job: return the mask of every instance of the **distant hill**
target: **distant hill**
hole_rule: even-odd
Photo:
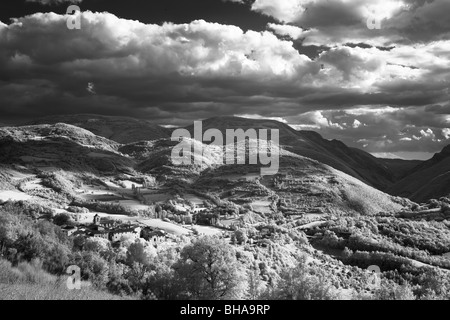
[[[193,190],[213,190],[217,188],[220,193],[240,190],[255,191],[255,196],[276,194],[284,199],[292,196],[291,191],[278,190],[273,176],[265,176],[260,183],[254,181],[242,182],[248,174],[260,176],[260,165],[251,165],[227,164],[219,162],[221,146],[204,146],[209,152],[203,155],[193,155],[202,163],[180,166],[174,165],[171,155],[174,146],[179,143],[168,138],[151,141],[143,141],[124,145],[98,136],[87,130],[71,125],[59,123],[52,125],[41,125],[0,128],[0,163],[6,165],[21,165],[36,169],[50,168],[61,169],[67,172],[93,173],[99,176],[131,172],[136,172],[153,176],[162,182],[179,183]],[[289,174],[293,182],[298,184],[293,195],[300,199],[309,210],[313,209],[325,213],[344,214],[348,212],[367,214],[374,214],[378,212],[396,212],[409,203],[404,199],[396,198],[369,186],[359,178],[351,176],[317,160],[306,157],[293,151],[313,154],[317,156],[325,149],[326,141],[316,134],[308,132],[301,133],[279,123],[269,122],[249,123],[257,128],[280,128],[281,148],[274,149],[280,156],[279,174]],[[330,151],[342,148],[344,152],[353,152],[356,161],[363,161],[368,158],[364,152],[346,148],[342,143],[335,141],[328,141]],[[336,151],[325,154],[330,162],[335,161],[341,165],[345,164],[344,157]],[[246,144],[242,143],[237,148],[242,151]],[[245,127],[239,118],[237,125]],[[196,145],[202,143],[187,138]],[[211,124],[220,129],[218,122]],[[227,129],[233,124],[227,123]]]
[[[424,162],[421,160],[415,160],[393,159],[386,159],[382,158],[384,159],[379,159],[386,164],[386,165],[394,175],[395,180],[397,181],[404,178],[406,176],[415,168]]]
[[[324,139],[319,133],[311,131],[298,131],[286,124],[272,120],[262,120],[234,117],[215,117],[202,121],[203,132],[209,129],[218,129],[225,135],[226,129],[278,129],[280,134],[280,143],[284,150],[321,162],[358,179],[382,191],[388,191],[393,194],[408,195],[408,191],[396,184],[398,180],[412,174],[415,167],[423,163],[419,161],[410,161],[394,159],[379,159],[362,150],[349,147],[340,141]],[[145,171],[152,170],[169,161],[169,149],[157,147],[167,143],[173,147],[170,138],[173,130],[164,128],[144,120],[122,117],[83,114],[75,115],[50,116],[33,121],[32,124],[44,124],[67,123],[87,130],[97,136],[107,138],[110,145],[113,141],[124,145],[113,147],[118,151],[132,158],[138,158],[140,162],[138,168]],[[194,126],[191,125],[186,127],[193,137]],[[149,141],[161,141],[156,145],[147,142]],[[430,160],[436,162],[439,158]]]
[[[74,126],[66,124],[56,124],[52,125],[41,125],[17,127],[6,127],[0,128],[0,163],[5,164],[27,164],[39,167],[53,167],[73,171],[87,171],[112,172],[126,170],[133,165],[133,161],[127,157],[118,152],[120,144],[102,137],[97,136],[87,130]]]
[[[250,180],[244,182],[240,179],[233,182],[227,181],[230,177],[237,176],[243,177],[251,175],[258,175],[258,171],[253,167],[244,165],[238,166],[223,166],[203,171],[194,185],[195,190],[207,192],[213,191],[224,194],[232,194],[235,201],[244,200],[241,195],[255,189],[254,195],[263,193],[274,194],[280,199],[305,204],[304,212],[310,212],[329,213],[339,215],[351,212],[370,215],[382,212],[392,213],[400,210],[409,204],[408,200],[389,195],[368,185],[361,181],[329,166],[308,158],[292,154],[281,153],[279,174],[287,174],[294,185],[283,190],[276,187],[272,182],[275,177],[269,176],[265,177],[258,182]]]
[[[208,119],[203,121],[203,131],[213,128],[218,129],[225,134],[226,129],[241,129],[246,130],[251,128],[256,129],[278,129],[280,134],[280,144],[287,150],[299,155],[304,156],[319,161],[369,184],[381,190],[385,190],[395,182],[394,174],[385,162],[361,150],[354,148],[350,148],[340,141],[334,140],[330,141],[325,139],[318,133],[311,131],[298,131],[283,123],[272,120],[259,120],[235,117],[218,117]],[[194,126],[192,125],[186,128],[193,134]]]
[[[419,202],[423,202],[432,198],[438,198],[450,195],[450,144],[439,153],[435,154],[433,158],[421,163],[410,171],[406,177],[396,183],[388,189],[389,193],[409,198],[414,201]]]
[[[145,120],[133,119],[135,118],[96,115],[86,114],[82,114],[78,115],[64,115],[50,116],[35,120],[26,124],[33,125],[44,124],[67,123],[88,130],[97,135],[124,144],[140,141],[147,141],[170,137],[171,131],[158,125],[153,124]]]

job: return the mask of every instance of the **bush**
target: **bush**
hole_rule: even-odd
[[[238,244],[245,244],[247,242],[248,238],[248,237],[245,230],[240,229],[240,230],[235,231],[234,234],[236,240]]]
[[[338,298],[335,292],[336,288],[327,281],[327,274],[321,269],[312,267],[307,265],[305,257],[302,257],[296,267],[284,269],[281,273],[281,280],[274,292],[272,298],[282,300],[333,300]]]
[[[16,284],[20,283],[41,284],[45,284],[54,282],[56,278],[45,272],[42,268],[42,263],[38,260],[34,260],[30,263],[24,262],[19,263],[17,267],[12,267],[12,264],[10,262],[0,258],[0,283],[5,284]]]
[[[57,214],[53,219],[53,223],[59,226],[68,225],[72,225],[73,223],[71,216],[66,213],[59,213],[61,214]]]
[[[234,248],[223,240],[212,237],[203,237],[196,240],[182,249],[180,261],[176,264],[175,269],[186,298],[215,300],[222,299],[239,299],[243,293],[242,288],[239,286],[242,282],[243,276],[240,272],[239,267]]]

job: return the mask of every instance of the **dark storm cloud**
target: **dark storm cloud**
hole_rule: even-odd
[[[219,0],[169,0],[159,1],[137,0],[52,0],[34,0],[30,2],[23,0],[2,0],[0,3],[0,21],[7,22],[12,18],[17,18],[38,12],[53,12],[61,14],[66,13],[68,5],[72,3],[77,4],[83,10],[97,12],[109,12],[121,18],[133,20],[137,20],[144,23],[161,24],[165,22],[182,23],[188,23],[192,21],[202,19],[206,21],[238,26],[244,30],[254,30],[258,31],[265,30],[267,23],[276,21],[272,18],[249,10],[249,7],[237,4],[232,2]]]
[[[360,40],[364,42],[383,44],[402,43],[429,42],[439,40],[448,40],[450,36],[450,21],[447,16],[450,9],[450,2],[446,0],[336,0],[332,1],[326,0],[255,0],[252,4],[252,10],[274,18],[279,21],[296,25],[310,31],[305,33],[306,38],[310,44],[323,45],[333,43],[343,44],[352,40]],[[374,17],[381,21],[381,29],[376,31],[367,29],[367,19]]]
[[[2,76],[7,82],[3,86],[2,105],[10,109],[7,114],[21,113],[34,116],[38,113],[68,113],[72,107],[81,101],[84,107],[94,105],[94,110],[105,109],[107,104],[112,110],[154,117],[173,117],[173,113],[209,106],[209,112],[225,111],[225,107],[215,110],[222,101],[229,103],[248,100],[264,91],[273,92],[293,89],[292,84],[317,72],[317,65],[305,56],[300,56],[289,42],[281,41],[270,33],[245,32],[236,27],[198,21],[182,25],[167,24],[161,25],[148,25],[118,18],[109,14],[96,14],[87,12],[83,16],[81,30],[68,30],[65,25],[67,17],[54,14],[38,14],[20,19],[9,25],[3,25],[0,29],[0,37],[4,45],[0,51]],[[90,83],[94,83],[96,96],[92,97],[85,89]],[[50,37],[54,42],[44,41]]]

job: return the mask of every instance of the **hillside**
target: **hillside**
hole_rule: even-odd
[[[246,130],[251,128],[256,129],[278,129],[280,134],[280,144],[287,150],[299,155],[313,159],[346,173],[362,181],[379,189],[384,190],[394,182],[394,175],[386,164],[382,161],[363,151],[358,149],[350,148],[340,141],[334,140],[330,141],[323,138],[320,134],[310,131],[298,131],[283,123],[272,120],[261,120],[233,117],[218,117],[214,118],[203,120],[203,131],[213,128],[218,129],[225,134],[226,129],[241,129]],[[186,128],[193,134],[193,125]]]
[[[390,170],[394,175],[395,181],[398,181],[406,176],[415,168],[424,162],[421,160],[414,160],[392,159],[388,159],[382,158],[384,159],[380,159]]]
[[[245,165],[237,166],[226,166],[205,170],[193,186],[196,191],[217,195],[220,199],[240,204],[247,203],[261,208],[265,212],[271,212],[278,201],[284,203],[282,211],[288,214],[297,215],[302,215],[306,218],[310,217],[314,220],[329,220],[336,216],[352,214],[363,214],[372,215],[381,212],[394,213],[409,205],[409,201],[391,196],[365,184],[359,180],[340,171],[311,159],[292,154],[285,154],[281,156],[279,174],[275,176],[259,177],[259,170],[252,166]]]
[[[171,131],[153,124],[145,120],[141,120],[132,118],[84,114],[79,115],[64,115],[50,116],[39,119],[27,124],[31,125],[46,124],[65,123],[74,125],[86,129],[99,136],[124,144],[145,140],[154,140],[169,137]]]
[[[285,124],[272,120],[260,120],[232,117],[215,117],[203,121],[203,131],[213,128],[221,130],[225,134],[226,129],[278,129],[280,134],[280,142],[287,151],[313,159],[331,166],[381,190],[386,190],[395,182],[397,177],[396,168],[391,166],[386,162],[358,149],[350,148],[340,141],[324,139],[320,134],[310,131],[298,131]],[[152,124],[147,121],[130,118],[93,115],[68,115],[47,117],[36,120],[31,124],[54,123],[64,122],[83,128],[95,134],[123,144],[134,144],[140,141],[150,141],[170,138],[172,130]],[[193,135],[193,125],[186,127]]]
[[[245,284],[256,279],[261,286],[253,296],[259,299],[282,297],[283,277],[298,265],[312,278],[301,285],[318,291],[325,285],[332,289],[329,298],[377,298],[383,292],[409,282],[409,297],[426,297],[428,280],[422,276],[436,269],[445,272],[450,266],[445,256],[450,250],[450,234],[448,230],[449,204],[444,201],[419,206],[408,199],[389,195],[336,168],[300,154],[328,149],[327,158],[344,163],[345,153],[353,153],[355,163],[372,159],[374,168],[379,163],[362,152],[349,148],[337,141],[328,141],[313,132],[298,132],[277,122],[262,122],[256,124],[263,128],[280,128],[281,146],[275,146],[272,154],[281,156],[277,175],[261,175],[261,165],[237,164],[237,160],[244,160],[239,151],[234,155],[235,164],[222,163],[221,150],[229,151],[232,146],[203,146],[208,152],[202,155],[186,155],[193,163],[177,166],[171,156],[174,147],[181,142],[199,147],[201,142],[188,138],[174,142],[169,138],[120,144],[73,125],[63,124],[0,128],[0,228],[5,228],[0,237],[5,237],[8,251],[3,272],[19,274],[9,263],[19,260],[26,268],[46,281],[40,284],[24,282],[20,277],[12,282],[0,281],[0,290],[11,296],[27,299],[57,299],[62,286],[58,286],[68,264],[80,264],[85,280],[93,284],[89,290],[60,295],[65,299],[116,298],[121,295],[141,298],[174,299],[196,297],[190,286],[173,286],[196,274],[191,271],[192,262],[184,259],[192,248],[222,250],[219,254],[229,257],[227,264],[243,272],[240,276],[231,269],[226,272]],[[133,225],[165,235],[156,245],[145,233],[138,233],[139,239],[122,237],[118,244],[109,239],[97,239],[91,229],[93,218],[98,215],[111,228]],[[384,283],[380,291],[374,291],[368,280],[370,264],[380,266]],[[247,293],[236,290],[236,299],[248,299]],[[43,260],[39,268],[31,268],[37,256]],[[245,143],[239,143],[236,150],[244,151],[247,147]],[[436,166],[447,158],[437,156]],[[32,232],[33,237],[15,236]],[[141,271],[145,272],[137,282],[136,275]],[[78,231],[69,235],[72,226]],[[431,274],[432,279],[443,276]]]
[[[119,144],[102,137],[97,136],[87,130],[70,125],[64,124],[57,124],[53,125],[41,125],[18,127],[8,127],[0,128],[0,161],[2,164],[27,165],[44,168],[47,167],[71,170],[108,172],[126,169],[133,165],[133,161],[118,152]]]
[[[423,162],[411,170],[407,176],[389,188],[389,193],[409,198],[417,202],[423,202],[432,198],[438,198],[450,195],[450,145],[449,145],[431,159]]]

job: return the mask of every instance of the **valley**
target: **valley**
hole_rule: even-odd
[[[102,137],[78,127],[64,123],[0,128],[0,215],[5,219],[16,219],[8,212],[20,211],[25,220],[48,221],[58,225],[71,242],[84,243],[74,249],[81,258],[94,242],[99,249],[92,252],[101,260],[129,270],[120,274],[135,294],[162,294],[131,283],[130,273],[136,267],[129,261],[136,261],[149,268],[162,268],[158,259],[169,259],[163,263],[166,272],[177,264],[165,256],[181,258],[180,252],[194,243],[215,239],[234,253],[232,259],[240,271],[235,276],[258,282],[257,297],[272,297],[284,282],[285,272],[307,272],[309,281],[326,283],[322,298],[353,299],[378,299],[387,289],[418,298],[427,298],[431,294],[442,295],[443,289],[427,287],[431,278],[449,274],[450,266],[450,198],[422,199],[420,203],[395,195],[387,194],[373,186],[393,185],[387,163],[356,150],[336,153],[325,140],[311,134],[300,133],[271,121],[256,123],[257,127],[281,127],[280,159],[278,175],[261,176],[261,165],[217,164],[217,153],[208,153],[201,158],[202,165],[175,166],[170,156],[174,143],[168,138],[158,138],[125,144]],[[375,264],[381,269],[382,287],[373,287],[370,282],[371,272],[367,269]],[[101,287],[114,294],[124,294],[105,279]],[[227,126],[239,127],[243,120],[226,118]],[[3,256],[13,260],[19,257],[3,247]],[[86,281],[99,282],[99,275],[86,273]],[[344,159],[352,153],[359,164],[354,165]],[[235,293],[242,299],[249,292],[239,288]],[[134,257],[135,247],[147,253]],[[68,261],[77,257],[67,254]],[[211,126],[219,123],[213,118]],[[116,257],[108,262],[106,256]],[[440,159],[435,166],[443,166]]]

